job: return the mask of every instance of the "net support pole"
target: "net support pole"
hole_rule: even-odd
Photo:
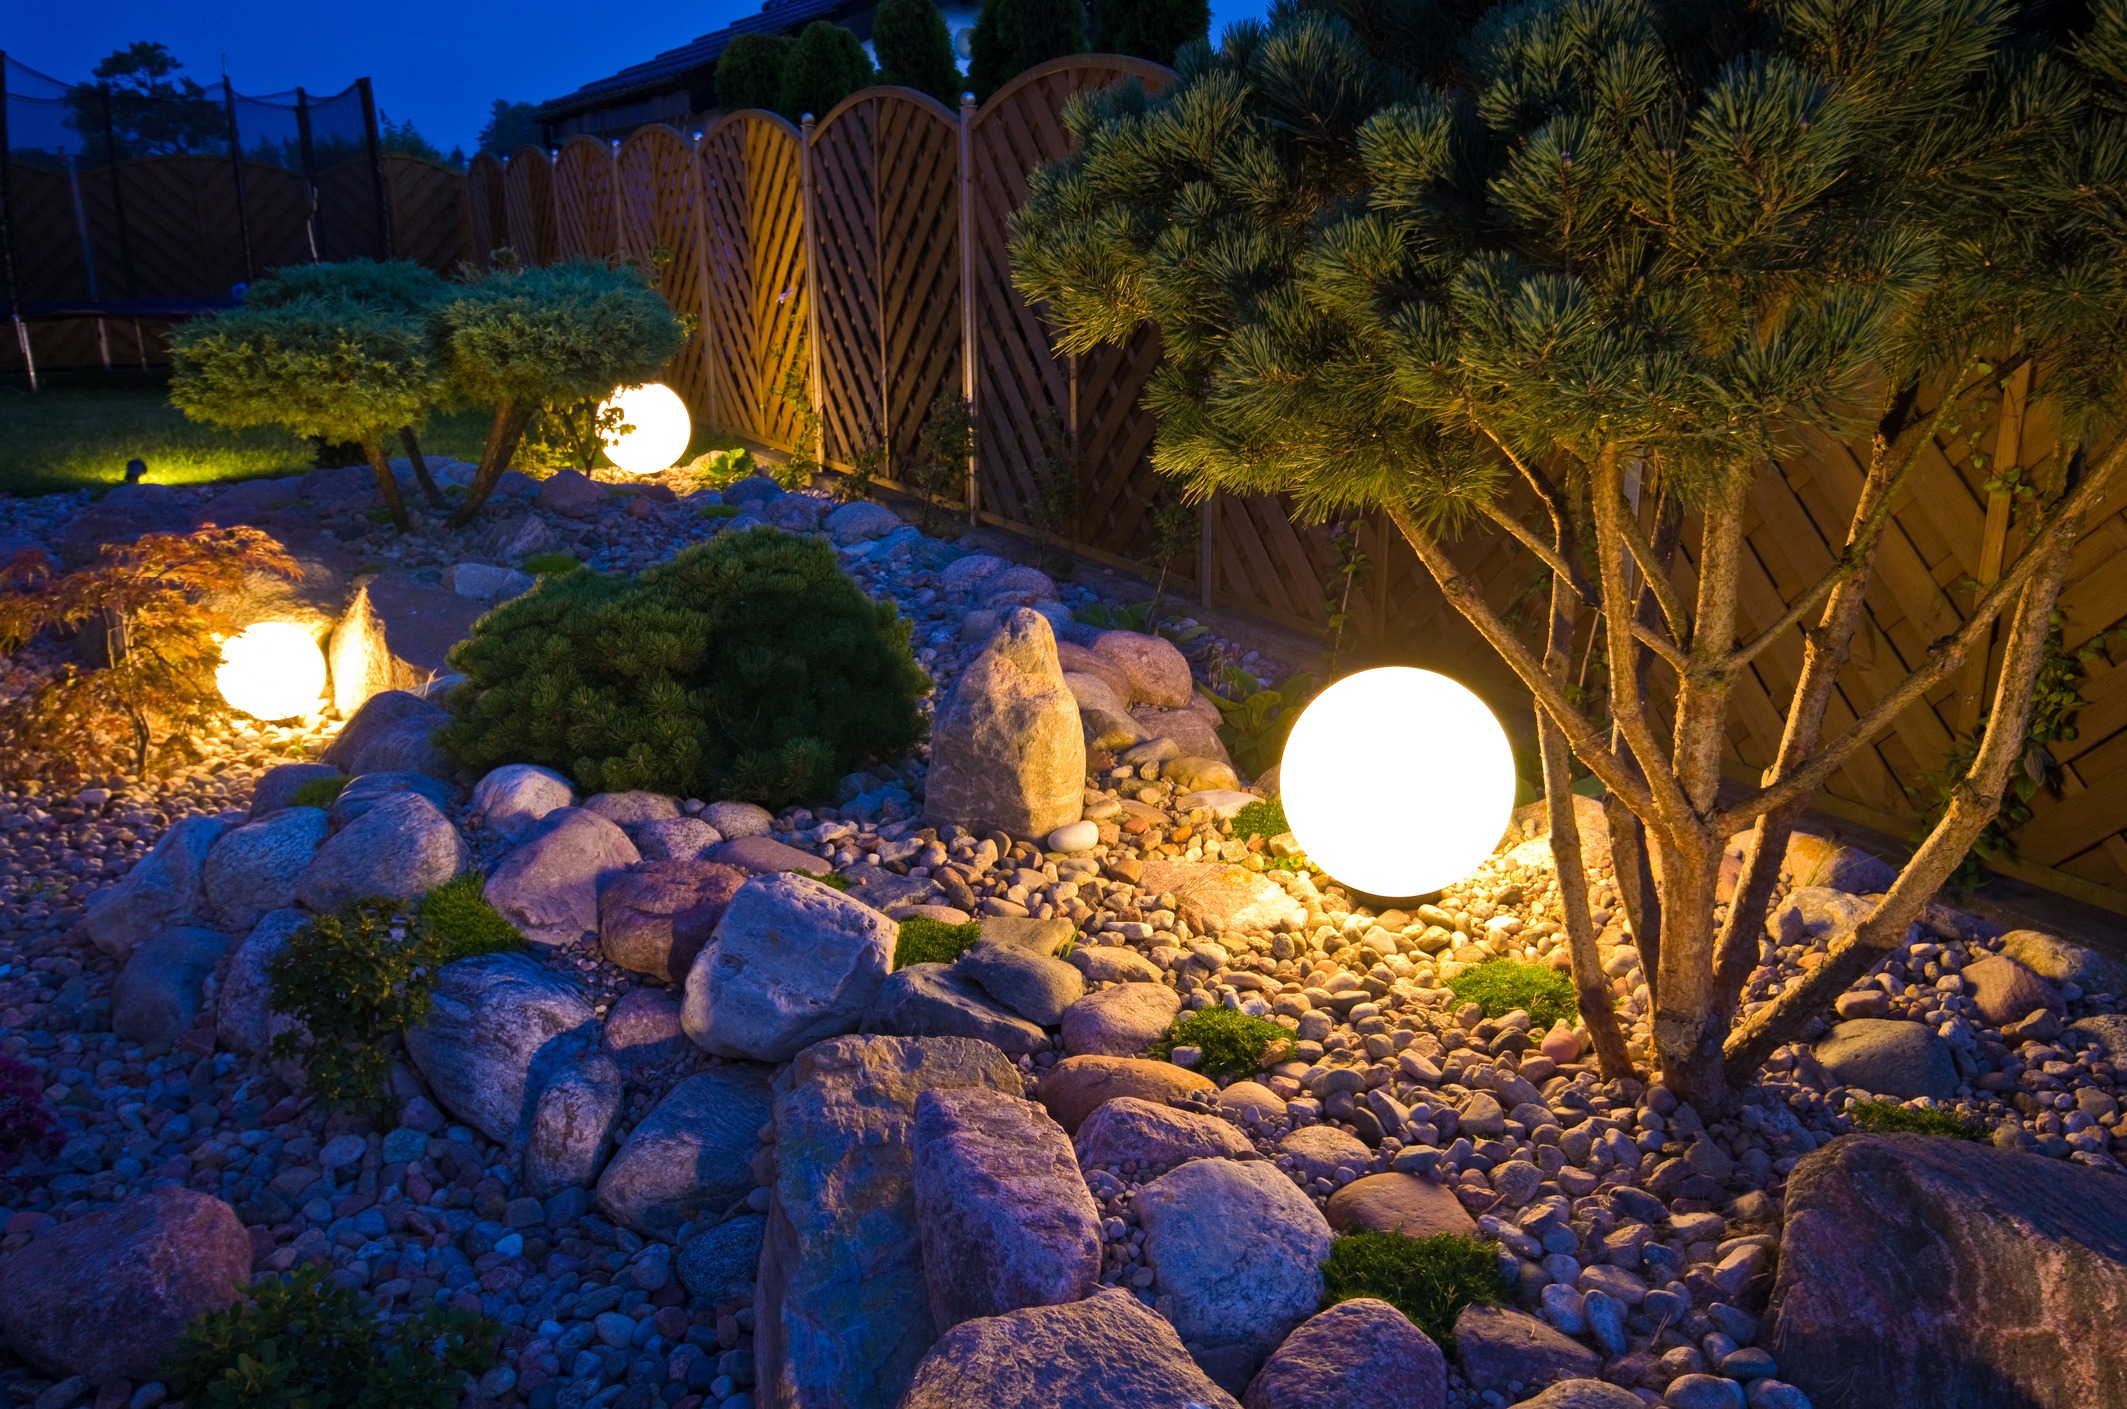
[[[8,312],[27,371],[31,392],[38,391],[38,379],[26,321],[21,315],[15,263],[10,144],[7,119],[7,54],[0,49],[0,282],[4,282],[4,289]]]
[[[821,471],[826,469],[825,448],[827,416],[824,404],[820,331],[820,303],[822,282],[819,259],[814,162],[812,147],[815,130],[814,114],[804,113],[801,125],[801,217],[806,266],[810,396],[816,423],[815,459]]]
[[[312,264],[321,261],[320,202],[310,111],[306,91],[298,86],[296,107],[299,159],[307,203],[306,230]]]
[[[244,175],[242,165],[241,145],[232,85],[224,73],[222,84],[228,128],[228,139],[245,280],[247,287],[256,277],[251,231],[249,223]]]
[[[357,80],[364,121],[368,160],[372,179],[379,259],[387,261],[395,258],[382,163],[377,112],[371,79],[364,77]]]
[[[128,298],[137,300],[140,296],[136,269],[131,248],[129,230],[119,171],[120,150],[118,145],[109,84],[98,84],[111,198]]]
[[[962,360],[962,395],[970,428],[969,452],[965,468],[964,494],[971,528],[978,523],[978,466],[975,412],[977,341],[973,204],[972,126],[978,109],[973,93],[963,91],[959,105],[959,218]]]

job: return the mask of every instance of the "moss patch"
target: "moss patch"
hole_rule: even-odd
[[[1854,1103],[1846,1112],[1857,1132],[1878,1133],[1909,1133],[1984,1142],[1989,1138],[1986,1130],[1977,1122],[1947,1111],[1909,1107],[1885,1100]]]
[[[316,778],[299,785],[290,798],[290,806],[329,809],[351,780],[344,776]]]
[[[1506,959],[1495,959],[1475,966],[1448,980],[1446,985],[1459,1001],[1479,1003],[1486,1017],[1495,1019],[1519,1008],[1530,1014],[1532,1031],[1541,1032],[1561,1020],[1571,1023],[1579,1014],[1571,977],[1546,965]]]
[[[420,901],[418,915],[434,930],[448,962],[484,953],[519,950],[526,946],[522,934],[484,900],[484,874],[470,870],[437,887]]]
[[[920,963],[952,963],[979,940],[979,923],[950,924],[927,917],[915,916],[899,922],[894,965],[897,969]]]
[[[1244,840],[1254,836],[1275,837],[1291,830],[1282,807],[1282,802],[1276,799],[1251,803],[1243,807],[1233,818],[1233,835]]]
[[[564,551],[532,554],[523,559],[520,565],[523,571],[538,576],[566,573],[580,566],[580,561],[574,554]]]
[[[1460,1235],[1442,1234],[1415,1239],[1392,1233],[1362,1232],[1336,1237],[1324,1265],[1324,1308],[1356,1298],[1378,1298],[1396,1307],[1440,1346],[1452,1353],[1452,1328],[1461,1310],[1468,1305],[1499,1305],[1507,1290],[1496,1245]]]
[[[1259,1070],[1270,1043],[1290,1037],[1281,1025],[1215,1003],[1201,1010],[1180,1015],[1165,1034],[1153,1044],[1151,1051],[1156,1060],[1168,1060],[1177,1046],[1196,1046],[1202,1053],[1196,1069],[1215,1080],[1251,1076]]]

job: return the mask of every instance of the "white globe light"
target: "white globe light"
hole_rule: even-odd
[[[305,715],[319,708],[327,677],[325,658],[310,630],[294,622],[269,621],[254,624],[222,644],[222,660],[216,672],[216,684],[224,700],[234,708],[261,720],[277,720]]]
[[[664,384],[654,383],[620,389],[600,409],[619,409],[626,431],[602,437],[606,453],[616,466],[627,473],[644,475],[660,473],[683,457],[691,438],[691,421],[682,399]]]
[[[1362,671],[1330,685],[1308,705],[1288,736],[1280,764],[1284,815],[1311,862],[1349,886],[1379,896],[1402,897],[1436,891],[1466,876],[1492,853],[1510,821],[1516,790],[1515,766],[1508,738],[1482,699],[1451,678],[1416,668],[1392,667]]]

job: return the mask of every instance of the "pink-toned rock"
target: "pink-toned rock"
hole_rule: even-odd
[[[600,942],[608,959],[621,966],[669,982],[680,982],[712,934],[728,903],[748,877],[739,868],[714,862],[669,860],[648,862],[611,880],[598,897]]]
[[[1242,1398],[1244,1409],[1440,1409],[1446,1403],[1446,1364],[1439,1347],[1389,1302],[1359,1297],[1328,1308],[1297,1327],[1262,1366]]]
[[[1594,1377],[1602,1361],[1596,1352],[1527,1314],[1502,1307],[1470,1305],[1459,1314],[1454,1327],[1454,1342],[1461,1373],[1475,1391],[1506,1393],[1510,1384],[1518,1382],[1526,1391],[1560,1380]]]
[[[1148,705],[1132,706],[1129,714],[1146,739],[1170,738],[1178,747],[1179,755],[1206,758],[1231,764],[1230,755],[1217,733],[1217,720],[1208,718],[1194,708],[1165,709]]]
[[[1042,1075],[1035,1096],[1066,1131],[1075,1134],[1085,1119],[1104,1103],[1120,1097],[1137,1097],[1163,1105],[1170,1097],[1205,1094],[1215,1090],[1214,1082],[1199,1073],[1167,1063],[1136,1058],[1089,1055],[1066,1057]]]
[[[815,875],[825,874],[833,869],[829,861],[766,836],[748,835],[725,841],[706,852],[708,859],[735,867],[750,874],[777,872],[797,872]]]
[[[599,891],[641,858],[618,825],[581,808],[559,808],[539,820],[524,843],[504,858],[487,881],[484,898],[537,945],[571,944],[599,927]]]
[[[222,1200],[176,1185],[137,1194],[117,1206],[54,1228],[0,1262],[0,1335],[20,1358],[55,1379],[79,1373],[94,1383],[150,1380],[194,1316],[237,1302],[251,1271],[252,1249],[248,1233],[234,1210]]]
[[[1854,1135],[1804,1157],[1788,1179],[1778,1273],[1762,1339],[1779,1364],[1781,1378],[1801,1388],[1819,1409],[1871,1409],[1885,1405],[2012,1404],[2031,1409],[2127,1404],[2127,1358],[2115,1352],[2119,1318],[2127,1303],[2127,1180],[2107,1171],[1962,1141],[1907,1135]]]
[[[1065,672],[1089,675],[1101,679],[1127,706],[1130,686],[1127,675],[1111,661],[1082,645],[1069,641],[1059,640],[1056,644],[1060,667]]]
[[[1058,664],[1052,627],[1040,614],[1023,607],[1014,610],[962,675],[936,713],[924,816],[938,823],[954,823],[981,831],[997,829],[1018,837],[1043,837],[1081,816],[1087,753],[1076,704]]]
[[[1070,1143],[1061,1128],[1034,1102],[983,1087],[926,1090],[916,1098],[912,1173],[917,1227],[933,1321],[940,1332],[975,1317],[992,1317],[1023,1308],[1077,1302],[1099,1281],[1101,1254],[1100,1215],[1073,1159]]]
[[[1889,889],[1897,874],[1897,869],[1879,858],[1827,838],[1801,832],[1792,833],[1784,857],[1784,865],[1795,887],[1824,887],[1858,895],[1879,894]]]
[[[1245,931],[1265,929],[1304,913],[1304,908],[1273,881],[1237,865],[1206,862],[1146,861],[1143,866],[1140,887],[1151,894],[1174,893],[1180,917],[1197,933],[1215,935],[1228,929]]]
[[[1389,1172],[1364,1176],[1332,1193],[1325,1211],[1329,1221],[1338,1231],[1353,1230],[1398,1233],[1414,1238],[1442,1234],[1475,1236],[1475,1223],[1450,1188],[1412,1174]]]
[[[540,486],[534,498],[536,507],[567,517],[580,519],[591,517],[603,504],[607,496],[607,489],[579,471],[563,469],[548,477]]]
[[[1541,1054],[1562,1065],[1577,1060],[1586,1045],[1586,1033],[1560,1025],[1547,1032],[1539,1045]]]
[[[682,1027],[680,1001],[668,991],[647,987],[628,990],[613,1005],[603,1026],[603,1048],[625,1066],[649,1066],[670,1062],[694,1050]]]
[[[1128,702],[1178,710],[1189,703],[1193,690],[1189,664],[1180,651],[1170,642],[1161,637],[1120,630],[1103,631],[1090,642],[1091,651],[1109,662],[1126,677]]]
[[[1997,1027],[2020,1020],[2041,1009],[2059,1012],[2065,1009],[2059,991],[2022,964],[2008,957],[1997,955],[1967,965],[1961,972],[1967,991],[1989,1023]]]
[[[1080,1124],[1074,1142],[1079,1162],[1088,1168],[1117,1167],[1141,1180],[1154,1177],[1188,1160],[1209,1157],[1256,1158],[1256,1150],[1238,1129],[1223,1119],[1181,1111],[1134,1097],[1122,1097],[1105,1102]]]
[[[1065,1049],[1073,1055],[1134,1056],[1143,1052],[1168,1029],[1180,1010],[1180,999],[1174,990],[1158,983],[1125,983],[1081,998],[1064,1012],[1061,1025]]]

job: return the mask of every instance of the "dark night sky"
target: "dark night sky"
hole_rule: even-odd
[[[394,120],[411,119],[419,131],[446,152],[456,143],[471,149],[493,99],[545,100],[716,28],[758,8],[758,0],[689,5],[660,0],[310,0],[6,0],[0,20],[0,46],[19,62],[63,81],[79,81],[104,54],[141,38],[163,42],[184,62],[186,73],[204,83],[217,81],[224,63],[238,92],[260,94],[304,87],[313,92],[336,92],[361,75],[373,77],[380,106]],[[1267,0],[1213,0],[1214,27],[1267,10]]]

